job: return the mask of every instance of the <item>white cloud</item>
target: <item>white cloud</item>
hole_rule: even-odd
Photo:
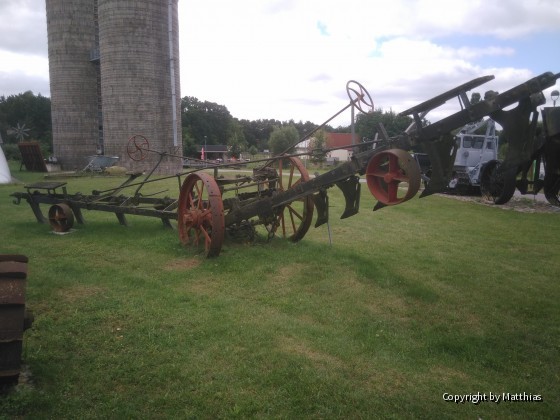
[[[48,59],[42,56],[36,55],[18,53],[0,50],[0,61],[2,64],[1,71],[6,73],[21,74],[28,76],[43,76],[48,73]]]
[[[497,79],[479,90],[503,90],[512,87],[545,70],[560,71],[549,50],[536,54],[519,50],[519,39],[538,48],[547,37],[559,38],[560,7],[557,0],[518,0],[511,2],[492,0],[345,0],[242,0],[235,2],[228,0],[179,0],[181,87],[181,96],[193,96],[225,105],[236,118],[265,118],[305,120],[321,123],[348,103],[344,85],[351,79],[358,80],[371,92],[376,106],[400,111],[471,79],[488,74],[495,74]],[[0,8],[4,26],[0,28],[0,95],[16,94],[28,89],[24,85],[45,86],[39,91],[48,93],[48,77],[45,0],[1,0]],[[343,115],[332,123],[348,124],[349,115]]]
[[[35,94],[41,94],[44,96],[50,96],[50,92],[48,71],[48,59],[43,56],[10,52],[0,50],[0,96],[7,96],[20,93],[31,90]]]
[[[45,0],[1,0],[0,5],[0,15],[2,18],[0,26],[0,50],[16,52],[23,54],[39,54],[46,55],[47,43]]]
[[[184,16],[181,29],[182,50],[188,59],[182,62],[182,94],[225,104],[233,115],[244,118],[308,119],[320,123],[347,103],[344,88],[347,79],[357,79],[370,89],[376,103],[385,109],[401,110],[476,77],[494,73],[499,78],[495,85],[510,87],[533,76],[530,61],[522,68],[486,68],[478,62],[483,58],[510,58],[519,53],[511,46],[502,44],[500,40],[542,31],[552,19],[543,16],[559,16],[560,11],[554,2],[518,1],[510,7],[494,0],[448,1],[427,0],[379,1],[365,0],[279,1],[262,3],[249,1],[223,4],[218,0],[210,0],[209,4],[182,0],[180,6]],[[495,36],[493,45],[468,45],[468,37],[464,37],[466,44],[453,48],[440,41],[452,35]],[[206,10],[212,10],[211,26],[207,26]]]

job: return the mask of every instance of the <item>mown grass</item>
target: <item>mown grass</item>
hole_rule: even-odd
[[[180,245],[176,232],[165,229],[157,219],[129,217],[130,227],[120,226],[113,214],[85,211],[86,224],[63,236],[51,235],[49,227],[36,223],[26,203],[14,206],[9,195],[23,186],[0,186],[0,253],[23,253],[31,258],[26,300],[36,317],[33,328],[25,333],[24,360],[32,374],[33,386],[24,386],[0,400],[0,416],[37,418],[454,418],[552,418],[560,416],[560,321],[558,272],[560,267],[560,213],[520,213],[435,196],[371,213],[374,201],[364,189],[360,214],[343,221],[337,218],[345,206],[340,192],[330,189],[332,242],[330,246],[326,226],[311,230],[297,245],[276,238],[269,242],[263,232],[250,244],[227,240],[220,257],[208,260]],[[471,394],[479,392],[541,394],[543,402],[455,403],[443,401],[443,394]],[[87,192],[120,182],[112,178],[69,179],[69,190]],[[14,176],[31,182],[39,176],[14,170]],[[174,196],[176,181],[171,180],[169,195]]]

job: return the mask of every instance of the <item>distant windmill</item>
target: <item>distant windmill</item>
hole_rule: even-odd
[[[24,138],[29,136],[28,131],[29,133],[30,129],[25,127],[25,124],[20,125],[19,121],[16,127],[13,127],[6,132],[10,135],[15,135],[19,142],[23,141]]]

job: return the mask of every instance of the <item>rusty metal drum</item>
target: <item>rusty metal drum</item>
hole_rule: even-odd
[[[20,372],[23,334],[28,324],[26,320],[25,298],[28,258],[23,255],[0,255],[0,385],[8,385],[17,383]]]

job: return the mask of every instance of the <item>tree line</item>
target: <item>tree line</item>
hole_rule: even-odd
[[[253,154],[267,150],[274,154],[280,153],[293,144],[316,129],[317,125],[309,121],[281,121],[273,119],[263,119],[255,120],[237,119],[231,115],[226,106],[207,101],[201,101],[194,97],[187,96],[182,99],[182,135],[185,156],[197,156],[199,152],[199,146],[203,144],[212,145],[227,145],[231,155],[236,157],[242,152]],[[378,125],[382,122],[390,136],[397,135],[406,129],[413,120],[409,117],[399,116],[391,110],[387,112],[379,109],[367,114],[358,114],[355,125],[357,136],[369,138],[375,135]],[[350,132],[350,126],[342,126],[334,127],[327,125],[315,135],[320,144],[324,144],[325,133],[331,132],[346,133]]]
[[[16,144],[18,141],[27,140],[37,140],[40,144],[42,150],[46,153],[52,152],[52,134],[51,103],[50,98],[39,95],[34,95],[31,91],[27,91],[18,95],[6,96],[0,96],[0,141],[7,159],[20,159],[20,154]]]
[[[309,121],[281,121],[273,119],[245,120],[233,117],[225,105],[200,100],[194,97],[187,96],[181,99],[181,115],[183,150],[185,156],[199,157],[199,145],[227,145],[231,155],[237,157],[242,153],[253,154],[267,150],[273,153],[278,153],[317,128],[317,125]],[[46,156],[52,153],[51,99],[28,91],[17,95],[0,96],[0,137],[7,158],[18,159],[17,141],[32,139],[39,141]],[[412,118],[399,116],[391,110],[387,112],[379,109],[367,114],[358,114],[355,126],[356,133],[360,137],[372,138],[375,134],[379,123],[382,123],[390,136],[400,133],[412,122]],[[324,133],[333,132],[350,132],[350,126],[331,127],[327,125],[316,136],[324,142]]]

